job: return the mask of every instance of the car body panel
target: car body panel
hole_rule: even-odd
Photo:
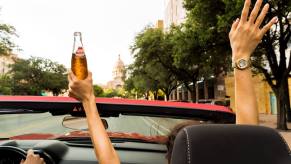
[[[231,123],[235,123],[235,114],[228,108],[223,106],[204,104],[177,102],[154,101],[142,100],[116,99],[112,98],[96,98],[96,104],[99,112],[101,116],[106,117],[117,117],[121,114],[126,115],[140,115],[161,117],[178,118],[197,118],[207,120],[211,120],[216,122]],[[0,96],[0,111],[8,111],[11,109],[27,109],[36,112],[49,112],[53,115],[60,115],[69,114],[77,116],[84,116],[84,111],[83,111],[81,102],[69,97],[56,97],[34,96]]]

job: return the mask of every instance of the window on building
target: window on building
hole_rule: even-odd
[[[186,88],[184,91],[184,100],[186,100],[187,102],[188,98],[188,90]]]
[[[214,79],[210,79],[208,82],[208,99],[214,99],[215,98],[214,83]]]
[[[204,82],[200,82],[199,84],[198,82],[198,98],[201,99],[205,99],[204,86]]]
[[[182,100],[182,91],[179,91],[179,100]]]
[[[172,93],[172,100],[176,100],[176,92],[175,89]]]

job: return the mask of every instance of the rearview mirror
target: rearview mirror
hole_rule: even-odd
[[[64,127],[75,130],[82,130],[86,131],[88,130],[88,126],[87,121],[85,117],[79,117],[69,116],[65,116],[63,119],[62,123],[63,127]],[[108,129],[108,124],[106,120],[105,119],[101,119],[102,122],[105,129]]]

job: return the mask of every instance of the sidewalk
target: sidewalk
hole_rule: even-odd
[[[276,129],[277,117],[277,115],[272,115],[260,114],[259,118],[260,120],[260,125],[270,127]],[[290,128],[290,130],[286,131],[277,130],[282,134],[282,135],[288,144],[291,149],[291,124],[291,123],[287,123],[287,127]]]

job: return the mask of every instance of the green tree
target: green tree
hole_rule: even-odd
[[[64,66],[52,61],[51,60],[37,57],[32,57],[27,60],[22,59],[18,59],[15,64],[11,65],[12,81],[13,94],[28,95],[40,95],[42,90],[48,90],[53,92],[53,95],[57,95],[61,93],[66,89],[68,84],[67,79],[67,70]]]
[[[7,55],[11,54],[11,52],[16,46],[13,42],[11,38],[17,36],[15,28],[13,26],[6,24],[2,24],[4,23],[0,24],[0,55]]]
[[[150,91],[154,91],[154,92],[158,90],[157,87],[157,81],[155,81],[144,72],[143,72],[140,70],[131,70],[133,71],[125,82],[125,87],[126,91],[131,92],[129,93],[137,94],[138,97],[143,97],[147,99]],[[130,65],[129,69],[131,67]]]
[[[145,29],[136,36],[134,44],[131,48],[133,55],[134,59],[134,63],[129,67],[130,76],[133,77],[129,80],[133,81],[133,85],[138,91],[142,91],[147,98],[149,91],[153,93],[155,99],[159,98],[158,97],[158,92],[160,88],[164,92],[168,99],[171,92],[177,87],[177,83],[176,79],[174,75],[169,68],[173,69],[172,68],[173,61],[171,47],[167,42],[166,34],[160,29],[150,27],[146,27]]]
[[[175,65],[180,71],[179,76],[183,76],[178,79],[183,82],[185,87],[191,92],[192,101],[196,100],[195,90],[196,88],[195,84],[197,80],[202,79],[206,80],[211,77],[216,77],[222,75],[231,68],[231,60],[230,49],[227,30],[221,30],[218,25],[219,23],[219,16],[225,13],[225,5],[222,0],[184,0],[184,6],[187,11],[187,17],[185,23],[177,27],[172,27],[173,39],[171,39],[175,42],[174,53]]]
[[[288,111],[288,118],[291,122],[290,96],[288,90],[288,78],[290,77],[291,67],[291,59],[288,64],[286,59],[290,58],[290,50],[287,54],[288,44],[290,49],[291,45],[291,1],[285,0],[270,0],[271,9],[267,16],[266,22],[270,20],[275,16],[279,18],[277,23],[272,30],[267,33],[264,37],[260,48],[256,54],[254,60],[256,60],[255,65],[254,65],[259,71],[263,73],[268,83],[271,87],[275,94],[277,98],[277,105],[278,115],[277,128],[280,129],[287,130],[286,119],[286,114]],[[264,63],[269,66],[270,70],[266,68]],[[258,52],[263,52],[263,54]]]
[[[151,72],[155,78],[158,82],[158,87],[165,95],[166,96],[166,100],[169,100],[170,96],[170,95],[174,89],[176,89],[178,85],[178,82],[176,76],[170,71],[166,68],[164,67],[160,64],[156,64],[155,69]],[[157,92],[156,99],[157,99],[159,95],[157,94],[160,92]]]
[[[103,97],[104,96],[104,92],[102,88],[103,87],[101,87],[98,85],[93,85],[94,93],[95,96],[98,97]]]
[[[67,70],[64,65],[59,64],[48,59],[43,59],[43,63],[45,68],[44,71],[45,82],[43,86],[44,87],[48,89],[50,91],[52,91],[53,95],[57,96],[58,95],[64,92],[65,89],[67,89],[68,82],[67,79]]]
[[[8,75],[1,75],[0,78],[0,95],[11,95],[12,92],[11,79]]]
[[[103,91],[105,92],[104,93],[103,96],[106,97],[110,98],[119,97],[124,97],[124,91],[121,89],[107,89]]]
[[[179,81],[180,82],[190,91],[192,101],[195,102],[196,100],[196,82],[198,81],[199,77],[202,67],[204,61],[207,61],[202,58],[206,55],[203,53],[203,49],[199,44],[199,43],[197,39],[198,34],[191,29],[189,28],[183,28],[187,26],[182,25],[177,27],[172,27],[172,28],[169,34],[169,41],[172,41],[174,46],[173,49],[173,57],[174,61],[173,65],[172,70]]]

